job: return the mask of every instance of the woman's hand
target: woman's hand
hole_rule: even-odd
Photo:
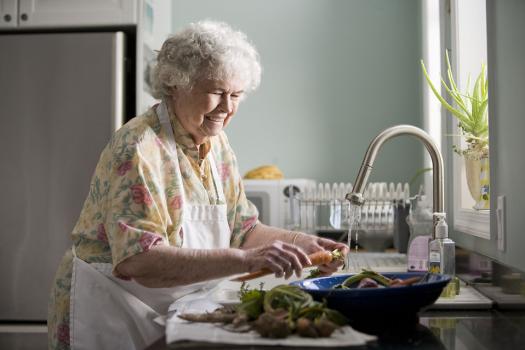
[[[346,244],[338,242],[333,241],[328,239],[318,237],[311,235],[300,233],[296,240],[296,245],[302,248],[307,254],[311,254],[318,251],[323,250],[327,250],[332,251],[338,249],[342,253],[345,258],[348,253],[350,248]],[[319,265],[318,268],[322,276],[327,276],[332,274],[338,270],[344,263],[344,259],[342,260],[335,260],[327,264]]]
[[[294,272],[299,277],[304,266],[305,267],[311,265],[311,263],[307,255],[300,247],[277,240],[271,243],[260,246],[255,248],[244,250],[244,262],[248,267],[248,272],[253,272],[263,269],[267,269],[275,273],[275,276],[279,278],[283,276],[288,279]]]

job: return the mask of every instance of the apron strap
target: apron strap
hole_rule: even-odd
[[[174,161],[176,168],[180,168],[179,164],[176,143],[172,126],[170,121],[166,103],[163,100],[157,107],[156,112],[160,123],[162,127],[165,131],[167,135],[168,139],[168,145],[174,156]]]
[[[224,195],[221,178],[220,178],[213,154],[213,150],[210,151],[211,155],[211,156],[208,157],[209,159],[213,182],[215,189],[218,203],[216,204],[226,204],[226,201]]]
[[[159,120],[167,135],[169,147],[174,156],[174,164],[177,170],[180,168],[178,157],[178,147],[177,147],[172,126],[170,120],[166,102],[162,101],[157,107],[156,112]],[[212,178],[218,204],[226,204],[221,180],[219,176],[212,149],[208,157],[212,174]],[[183,183],[180,171],[176,171],[179,180],[181,184]],[[181,194],[184,203],[184,190],[182,187]]]

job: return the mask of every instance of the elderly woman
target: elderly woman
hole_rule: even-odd
[[[103,151],[91,182],[89,193],[73,233],[73,248],[66,253],[58,270],[51,296],[48,325],[50,349],[71,348],[143,348],[163,335],[163,329],[152,320],[166,312],[170,303],[186,294],[213,287],[219,279],[232,275],[268,268],[278,277],[290,277],[294,272],[299,276],[303,267],[309,264],[308,254],[321,250],[341,249],[345,254],[349,250],[346,245],[304,234],[266,226],[258,222],[258,211],[246,198],[234,154],[223,131],[234,115],[246,94],[255,89],[260,81],[261,69],[257,52],[242,33],[233,30],[226,24],[207,21],[190,25],[163,43],[154,72],[154,96],[162,102],[120,128]],[[340,263],[321,266],[321,271],[327,274],[334,272]]]

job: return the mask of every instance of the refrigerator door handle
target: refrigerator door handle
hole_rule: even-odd
[[[124,107],[125,85],[125,41],[124,32],[116,32],[113,41],[112,80],[112,111],[113,115],[111,129],[111,134],[117,130],[123,125],[124,119]]]

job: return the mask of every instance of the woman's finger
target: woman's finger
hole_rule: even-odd
[[[318,238],[314,236],[302,233],[296,241],[295,246],[299,247],[308,254],[311,254],[324,249],[322,246],[318,244]]]
[[[294,256],[294,260],[296,260],[298,268],[302,269],[304,267],[309,266],[313,263],[310,260],[310,259],[306,253],[300,248],[296,246],[284,243],[283,245],[283,249],[288,251],[289,252]]]
[[[271,254],[271,255],[273,259],[282,269],[286,278],[289,278],[293,273],[295,269],[292,262],[289,259],[288,252],[282,251],[273,251],[268,253]]]
[[[348,254],[350,250],[347,244],[337,243],[335,247],[335,249],[337,249],[344,255]]]
[[[349,251],[349,247],[345,244],[340,242],[336,242],[328,239],[320,238],[318,240],[318,244],[324,248],[329,250],[333,250],[337,249],[341,251],[341,252],[345,254]]]
[[[333,267],[337,269],[338,268],[342,266],[343,264],[344,266],[344,260],[341,260],[338,259],[334,260],[328,264],[328,265]]]
[[[291,265],[291,267],[295,272],[297,276],[300,276],[303,267],[311,265],[311,262],[309,258],[302,249],[293,245],[285,243],[281,241],[276,241],[271,245],[270,249],[275,254],[282,258],[286,259]]]
[[[327,264],[323,265],[317,266],[322,275],[325,276],[330,275],[336,272],[337,270],[338,269],[334,267],[329,265],[330,264]]]
[[[287,251],[285,247],[282,248],[284,248],[283,253],[283,258],[290,262],[292,270],[295,271],[296,276],[300,276],[303,266],[300,261],[298,256],[296,255],[294,251]]]
[[[267,268],[272,271],[275,275],[275,276],[279,278],[282,277],[285,272],[283,268],[279,262],[279,259],[271,255],[268,255],[265,259],[266,263],[264,267]]]

